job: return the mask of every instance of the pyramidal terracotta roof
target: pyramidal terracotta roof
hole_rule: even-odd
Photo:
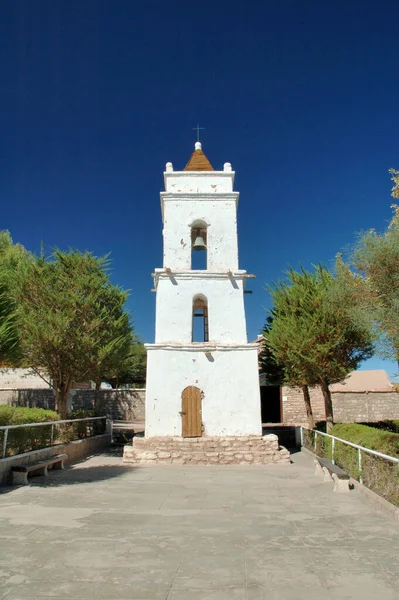
[[[195,149],[183,171],[213,171],[214,169],[202,150],[201,142],[196,142]]]

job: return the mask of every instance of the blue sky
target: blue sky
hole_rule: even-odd
[[[230,161],[236,172],[236,189],[240,190],[239,219],[240,266],[258,277],[250,283],[254,294],[245,296],[249,339],[255,338],[263,324],[269,300],[265,285],[280,277],[287,265],[308,267],[319,261],[331,266],[335,253],[354,241],[354,233],[371,227],[384,230],[391,214],[389,167],[399,168],[398,128],[399,82],[398,2],[287,0],[235,2],[204,0],[200,3],[120,0],[18,0],[0,3],[1,227],[10,230],[14,239],[33,251],[53,247],[87,249],[98,255],[111,252],[114,282],[130,290],[129,308],[143,341],[153,341],[155,301],[150,273],[162,264],[162,229],[159,199],[165,162],[172,161],[176,170],[185,166],[196,139],[192,127],[201,123],[203,148],[215,169]],[[375,359],[363,366],[395,372],[395,367]]]

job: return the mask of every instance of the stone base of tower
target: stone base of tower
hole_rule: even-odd
[[[263,436],[216,437],[183,438],[179,437],[134,437],[132,445],[124,446],[123,462],[135,464],[181,464],[220,465],[237,464],[243,465],[254,464],[290,464],[290,454],[288,450],[280,446],[276,435],[270,434]]]

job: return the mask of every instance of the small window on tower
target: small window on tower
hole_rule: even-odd
[[[208,312],[207,301],[205,297],[200,296],[193,299],[193,314],[192,337],[193,342],[209,342]]]
[[[202,227],[197,227],[193,226],[191,230],[191,246],[192,250],[191,257],[191,270],[207,270],[207,248],[206,244],[207,240],[207,233],[206,228]]]

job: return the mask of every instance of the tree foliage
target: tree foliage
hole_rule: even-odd
[[[15,284],[16,315],[20,332],[22,352],[26,363],[40,374],[45,370],[56,393],[56,409],[62,418],[66,417],[68,396],[73,382],[97,378],[99,374],[112,370],[117,363],[123,359],[128,351],[132,333],[128,315],[123,309],[127,294],[110,283],[107,257],[97,258],[88,252],[82,253],[75,251],[66,252],[56,249],[48,260],[44,257],[22,264],[16,273]]]
[[[285,374],[283,366],[277,362],[273,351],[268,342],[268,335],[272,327],[273,321],[273,315],[268,315],[265,325],[262,331],[263,336],[262,345],[262,349],[259,358],[260,370],[264,376],[265,385],[272,386],[280,386],[285,380]]]
[[[346,288],[348,293],[360,303],[360,309],[353,313],[355,321],[368,320],[372,327],[375,335],[379,352],[383,357],[399,361],[399,206],[393,205],[394,214],[386,231],[380,234],[373,230],[368,231],[360,236],[347,265],[343,261],[340,256],[337,261],[341,284]]]
[[[291,385],[299,386],[320,385],[322,390],[325,403],[327,427],[331,429],[333,422],[333,411],[329,384],[343,380],[348,373],[357,368],[360,362],[371,356],[372,352],[371,336],[367,327],[362,327],[353,321],[347,309],[345,291],[337,288],[335,279],[328,269],[320,265],[311,273],[302,268],[298,272],[291,268],[287,271],[287,280],[278,282],[269,289],[274,302],[272,326],[267,336],[268,343],[278,364],[284,368],[285,381]]]
[[[302,390],[309,428],[313,429],[315,425],[308,386],[306,382],[300,381],[294,375],[289,365],[283,365],[281,355],[279,363],[269,342],[268,336],[273,324],[273,315],[277,314],[274,309],[267,318],[265,326],[263,330],[263,349],[260,358],[260,365],[262,373],[265,375],[265,381],[266,385],[276,385],[280,386],[283,384],[293,387],[300,387]]]
[[[99,300],[99,305],[106,316],[103,320],[97,331],[98,342],[91,355],[90,378],[96,382],[100,382],[108,376],[118,372],[121,364],[129,353],[132,336],[132,330],[128,313],[123,309],[127,298],[127,293],[112,285],[108,285],[104,287]]]
[[[5,367],[18,365],[21,361],[21,356],[20,337],[15,315],[16,304],[12,291],[13,277],[15,272],[21,263],[29,260],[29,256],[26,250],[20,244],[13,244],[9,231],[0,231],[0,366]]]
[[[142,342],[137,338],[133,336],[128,352],[122,361],[118,364],[118,368],[112,373],[108,373],[102,380],[109,383],[114,388],[118,388],[124,385],[131,384],[144,384],[146,379],[146,351]]]
[[[390,169],[389,171],[392,176],[392,178],[391,178],[394,183],[391,194],[393,198],[399,198],[399,171],[394,169]]]

